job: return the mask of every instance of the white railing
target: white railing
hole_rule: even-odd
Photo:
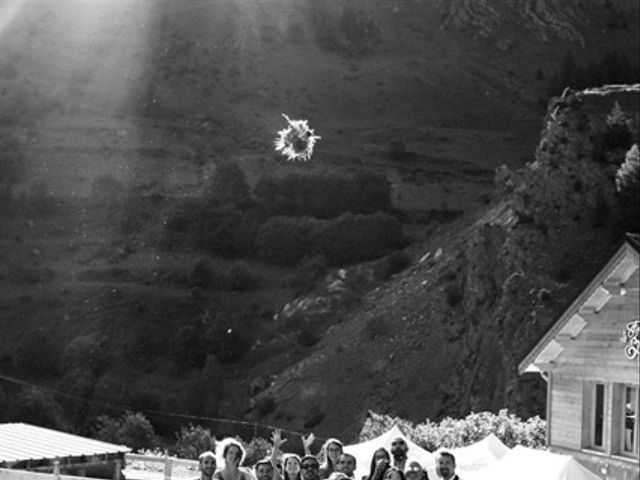
[[[0,480],[96,480],[94,479],[88,479],[87,477],[83,477],[64,475],[53,473],[43,473],[23,470],[5,469],[0,469]]]
[[[167,480],[186,478],[193,478],[198,476],[198,461],[172,457],[166,454],[164,456],[133,454],[126,453],[125,458],[126,468],[124,473],[126,479],[137,480],[158,480],[162,479]]]

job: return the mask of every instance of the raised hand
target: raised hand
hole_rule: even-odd
[[[305,453],[306,455],[310,454],[310,448],[313,443],[315,440],[315,435],[311,432],[306,438],[303,436],[301,437]]]
[[[280,450],[280,447],[288,440],[282,438],[280,429],[275,429],[272,434],[271,437],[271,441],[273,445],[273,449],[276,450]]]

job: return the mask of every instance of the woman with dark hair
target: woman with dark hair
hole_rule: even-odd
[[[343,445],[341,441],[334,438],[330,438],[323,444],[321,452],[321,457],[325,459],[319,470],[319,476],[320,480],[327,479],[336,469],[339,459],[343,452]]]
[[[226,438],[219,443],[216,447],[216,452],[222,452],[222,461],[217,463],[224,465],[223,469],[215,472],[212,478],[218,480],[254,480],[252,474],[245,469],[241,467],[246,455],[245,450],[239,442],[232,438]]]
[[[372,457],[369,474],[367,477],[363,477],[363,480],[382,480],[386,472],[390,468],[390,464],[391,458],[390,453],[384,448],[378,448],[374,453]]]

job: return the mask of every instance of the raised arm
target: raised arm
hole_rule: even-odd
[[[309,433],[309,434],[306,438],[303,436],[301,437],[304,449],[305,456],[306,455],[312,455],[311,450],[310,451],[311,446],[315,440],[315,437],[313,433]]]
[[[282,454],[281,447],[287,440],[282,438],[280,429],[275,429],[271,436],[272,450],[270,458],[271,464],[273,468],[273,480],[281,480],[282,478],[278,466],[278,460]]]

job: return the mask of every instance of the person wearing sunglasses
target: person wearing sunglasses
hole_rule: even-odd
[[[407,480],[429,480],[428,474],[420,464],[419,462],[415,461],[411,461],[408,466],[405,472],[405,476]]]
[[[318,461],[315,456],[309,455],[305,455],[301,460],[301,474],[302,480],[320,480],[319,475],[319,470],[320,466]]]

